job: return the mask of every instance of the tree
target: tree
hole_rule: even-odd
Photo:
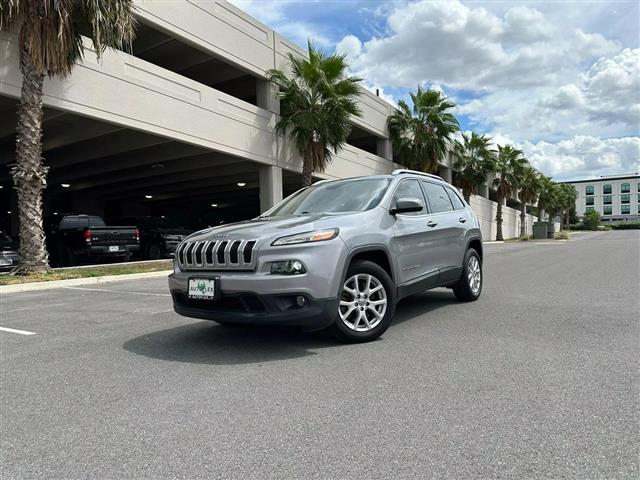
[[[460,128],[457,120],[450,110],[455,107],[454,103],[447,99],[440,91],[418,87],[417,93],[410,93],[413,106],[412,110],[403,100],[398,102],[399,110],[390,116],[388,120],[388,127],[394,148],[398,154],[400,162],[406,167],[432,173],[436,173],[438,169],[438,161],[444,158],[453,145],[453,136]]]
[[[597,230],[600,223],[600,216],[598,212],[594,210],[590,210],[584,213],[583,224],[585,229],[592,230]]]
[[[42,193],[46,185],[48,167],[44,165],[42,154],[43,83],[46,76],[67,76],[83,55],[82,34],[89,35],[99,58],[107,47],[122,49],[133,40],[135,28],[133,0],[94,1],[90,0],[0,0],[0,30],[8,29],[15,23],[19,30],[19,52],[20,68],[23,79],[18,117],[16,145],[16,163],[12,165],[11,172],[18,199],[18,209],[20,245],[19,249],[20,261],[16,273],[42,272],[48,270],[48,257],[45,246],[42,216]]]
[[[344,55],[326,55],[309,42],[308,47],[308,59],[297,57],[292,54],[288,55],[292,73],[289,77],[285,72],[275,69],[267,71],[271,81],[279,87],[279,96],[281,103],[281,116],[275,127],[277,132],[290,137],[303,160],[303,184],[309,186],[312,182],[312,172],[323,172],[331,159],[343,146],[352,130],[350,117],[362,115],[356,104],[361,79],[347,74],[348,66]]]
[[[521,204],[521,210],[520,214],[521,224],[521,230],[520,237],[526,237],[526,204],[531,204],[535,202],[542,186],[539,172],[529,165],[525,165],[521,172],[518,183],[519,185],[519,197]]]
[[[560,201],[560,211],[562,214],[562,228],[568,227],[570,221],[570,217],[571,211],[575,209],[575,204],[578,194],[574,186],[566,183],[558,184]]]
[[[491,139],[484,135],[479,135],[474,132],[469,135],[462,133],[462,141],[455,142],[453,150],[453,154],[456,161],[454,168],[457,170],[456,181],[457,186],[462,189],[465,200],[469,203],[471,194],[477,194],[478,187],[484,184],[487,180],[488,175],[494,170],[496,158],[496,152],[491,149]]]
[[[555,182],[549,177],[541,174],[540,179],[540,190],[538,196],[538,213],[539,221],[543,221],[545,212],[549,213],[551,211],[555,209],[556,195]]]
[[[520,175],[524,167],[527,163],[526,159],[522,156],[522,151],[516,149],[510,145],[502,146],[498,145],[498,154],[495,166],[495,171],[496,177],[493,182],[496,189],[497,212],[496,215],[497,231],[496,240],[499,241],[503,240],[502,224],[503,222],[502,214],[504,201],[518,188]]]

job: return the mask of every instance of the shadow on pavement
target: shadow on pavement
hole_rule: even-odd
[[[298,329],[289,327],[270,327],[243,325],[231,326],[221,326],[214,322],[204,321],[154,332],[131,339],[123,344],[123,348],[128,352],[162,360],[201,364],[226,365],[260,363],[301,357],[318,354],[312,350],[324,348],[351,348],[338,342],[326,332],[305,333]],[[450,291],[432,291],[403,299],[398,306],[394,321],[390,327],[426,314],[456,301]]]

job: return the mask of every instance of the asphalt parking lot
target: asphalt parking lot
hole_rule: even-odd
[[[4,479],[47,478],[257,478],[638,478],[639,469],[639,328],[640,236],[636,230],[580,234],[570,241],[485,245],[484,296],[473,304],[459,304],[448,290],[435,290],[407,299],[399,305],[396,322],[380,340],[364,345],[342,345],[321,334],[304,334],[286,329],[226,328],[213,323],[182,318],[173,313],[164,278],[122,282],[99,287],[81,287],[6,295],[0,299],[0,326],[23,332],[0,331],[0,476]]]

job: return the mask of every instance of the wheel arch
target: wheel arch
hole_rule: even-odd
[[[474,237],[470,239],[469,239],[466,246],[465,251],[466,252],[469,248],[473,248],[477,251],[481,261],[483,261],[483,249],[482,242],[480,237]]]

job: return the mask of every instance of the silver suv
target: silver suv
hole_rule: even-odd
[[[398,300],[406,296],[436,287],[450,287],[459,300],[474,301],[480,296],[482,288],[482,245],[479,224],[473,212],[456,190],[439,177],[408,170],[396,170],[392,174],[319,182],[298,191],[255,219],[198,231],[187,238],[178,246],[174,259],[174,272],[168,279],[176,313],[189,317],[214,320],[222,324],[241,323],[300,326],[308,330],[331,329],[343,341],[360,342],[374,340],[390,326]]]

